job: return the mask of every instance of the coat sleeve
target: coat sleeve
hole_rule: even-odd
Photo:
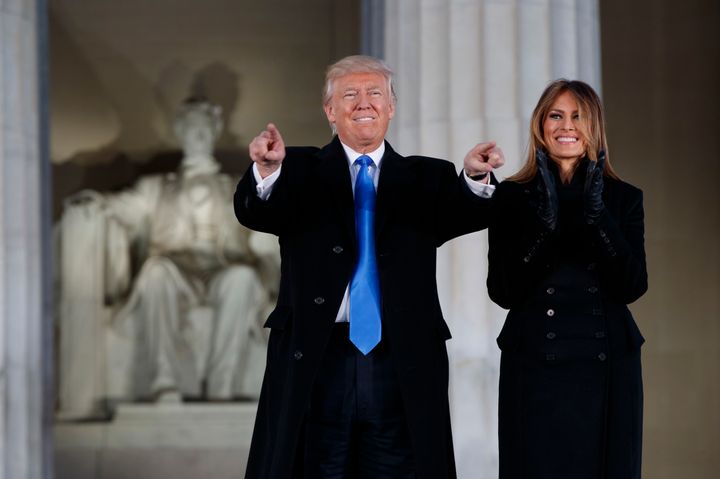
[[[497,188],[492,201],[492,223],[489,229],[489,260],[487,286],[490,298],[497,304],[506,309],[513,308],[523,302],[534,286],[540,282],[548,267],[555,235],[543,228],[529,206],[525,197],[527,189],[521,184],[505,182]]]
[[[257,193],[257,183],[254,176],[251,165],[238,183],[234,196],[234,211],[239,222],[250,229],[280,236],[292,229],[298,205],[291,200],[298,195],[293,185],[303,180],[297,176],[302,170],[298,164],[302,162],[302,152],[298,152],[296,148],[288,147],[286,157],[283,162],[281,172],[275,183],[271,195],[265,200],[260,199]]]
[[[620,199],[619,204],[611,209],[623,217],[617,218],[606,209],[594,224],[587,225],[587,232],[597,252],[599,270],[610,288],[609,292],[618,301],[625,304],[633,303],[647,291],[648,283],[644,245],[644,215],[642,191],[625,184],[625,191],[617,195]]]
[[[484,229],[490,225],[490,211],[491,199],[481,197],[472,192],[461,173],[458,175],[452,163],[443,160],[440,172],[436,172],[437,177],[428,180],[437,182],[440,186],[437,196],[437,207],[435,211],[436,238],[438,239],[438,246],[453,238]],[[492,182],[496,183],[494,176],[491,176]]]
[[[283,203],[282,199],[283,193],[281,188],[276,188],[267,200],[260,199],[256,191],[257,184],[252,171],[252,164],[248,169],[239,182],[234,195],[234,211],[239,222],[249,228],[258,231],[279,235],[283,223],[282,219]],[[279,187],[284,172],[282,172],[275,186]]]

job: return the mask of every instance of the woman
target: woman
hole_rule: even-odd
[[[648,289],[645,260],[642,191],[620,180],[609,164],[602,108],[598,95],[584,82],[560,79],[551,83],[541,96],[532,116],[528,158],[522,170],[498,186],[494,198],[496,217],[490,231],[488,288],[492,300],[510,311],[497,342],[502,350],[499,412],[500,478],[640,479],[642,416],[642,391],[640,347],[644,341],[626,305],[638,299]]]

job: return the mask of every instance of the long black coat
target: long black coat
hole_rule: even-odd
[[[640,479],[642,418],[642,387],[639,349],[644,341],[626,305],[640,297],[648,289],[645,259],[642,192],[629,184],[606,177],[603,195],[606,210],[595,224],[585,225],[582,210],[582,193],[587,159],[579,167],[570,185],[558,185],[559,215],[557,230],[552,233],[545,232],[536,218],[536,183],[503,182],[493,196],[494,218],[490,233],[488,290],[493,301],[510,311],[497,342],[501,349],[499,420],[500,478],[567,479]],[[558,186],[557,170],[551,164]]]
[[[316,375],[357,256],[352,186],[348,163],[338,138],[323,148],[288,148],[281,173],[267,202],[256,197],[254,176],[248,171],[239,184],[234,198],[237,218],[248,228],[279,235],[282,266],[278,304],[265,325],[271,329],[266,367],[246,476],[255,479],[288,479],[302,446],[301,430]],[[486,227],[489,222],[489,201],[472,194],[451,163],[429,157],[401,157],[388,144],[381,164],[376,205],[376,244],[382,301],[382,341],[387,341],[397,369],[419,478],[439,479],[456,477],[447,397],[448,365],[445,341],[451,337],[439,305],[436,283],[436,248],[451,238]]]

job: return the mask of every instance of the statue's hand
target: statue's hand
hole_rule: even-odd
[[[66,208],[76,206],[100,206],[105,202],[102,194],[93,190],[85,189],[71,195],[64,200],[64,204]]]
[[[249,153],[252,160],[256,164],[261,177],[265,178],[277,170],[280,166],[285,156],[285,145],[279,131],[274,124],[269,123],[266,129],[253,139],[249,146]]]

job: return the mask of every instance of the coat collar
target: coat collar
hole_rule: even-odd
[[[331,142],[320,150],[317,155],[320,161],[318,171],[320,184],[327,185],[330,195],[328,199],[334,203],[350,236],[355,239],[355,226],[354,205],[350,172],[346,155],[339,140],[336,135]],[[376,211],[376,236],[380,234],[387,222],[394,196],[402,193],[404,189],[402,185],[409,183],[407,170],[414,160],[400,155],[393,150],[390,144],[386,140],[385,145],[385,152],[382,158],[377,194]]]

